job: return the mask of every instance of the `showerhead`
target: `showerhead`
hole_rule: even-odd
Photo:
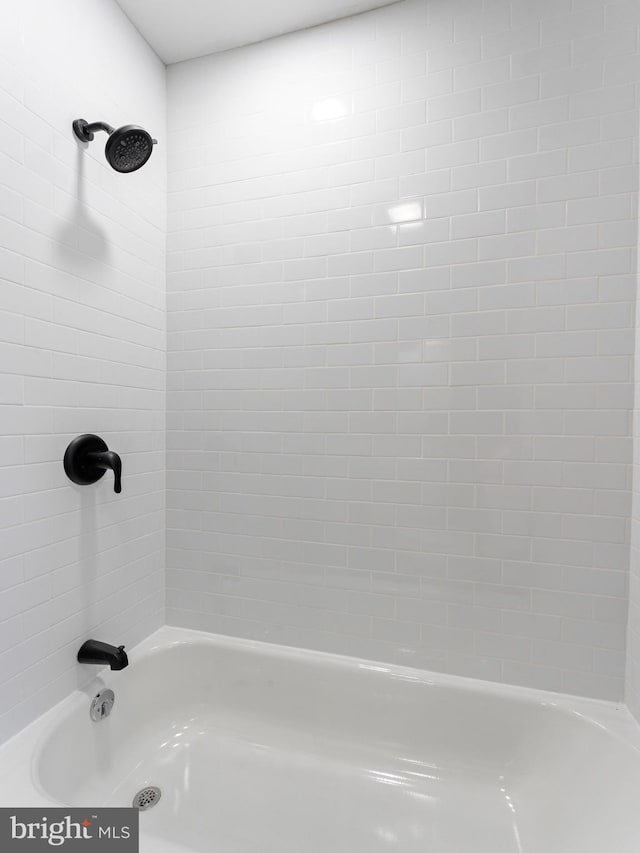
[[[128,125],[115,129],[102,121],[89,124],[84,119],[78,119],[73,122],[73,129],[75,134],[80,140],[88,142],[94,140],[94,131],[104,131],[109,134],[105,149],[105,157],[114,170],[123,173],[127,173],[135,171],[145,164],[151,155],[155,141],[145,129],[134,125]]]
[[[134,125],[128,125],[115,130],[108,138],[105,149],[106,158],[109,163],[116,171],[125,173],[135,171],[147,162],[152,153],[154,141],[148,132],[142,128]]]

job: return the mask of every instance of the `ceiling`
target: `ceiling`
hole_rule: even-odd
[[[116,0],[122,9],[162,60],[168,64],[248,44],[390,4],[398,0]]]

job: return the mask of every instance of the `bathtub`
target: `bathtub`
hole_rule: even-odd
[[[624,706],[499,685],[174,628],[163,628],[130,653],[130,667],[121,672],[103,671],[87,691],[78,691],[0,748],[0,806],[129,806],[139,790],[153,785],[162,792],[157,804],[140,814],[141,853],[378,853],[394,850],[410,853],[636,853],[640,848],[640,736],[638,728]],[[96,723],[88,715],[91,697],[105,685],[116,693],[112,715]]]

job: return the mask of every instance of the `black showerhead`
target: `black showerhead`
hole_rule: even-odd
[[[106,144],[105,152],[106,158],[112,167],[119,172],[131,172],[136,170],[146,163],[152,153],[154,141],[148,132],[136,125],[128,125],[115,130],[109,137]]]
[[[89,124],[84,119],[78,119],[73,122],[73,129],[76,136],[83,141],[89,142],[93,140],[95,131],[104,131],[109,134],[105,149],[105,156],[112,168],[121,173],[127,173],[135,171],[145,164],[151,155],[156,140],[152,138],[148,132],[142,128],[134,125],[128,125],[115,129],[102,121]]]

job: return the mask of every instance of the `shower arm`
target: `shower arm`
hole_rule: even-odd
[[[97,131],[105,131],[110,135],[114,132],[114,128],[105,122],[98,121],[89,124],[84,128],[84,132],[87,134],[93,133]]]
[[[102,131],[106,132],[110,136],[116,131],[112,126],[105,122],[98,122],[88,123],[83,119],[77,119],[73,121],[73,129],[76,136],[82,141],[89,142],[93,141],[95,132]],[[157,145],[157,141],[154,137],[151,141],[153,145]]]
[[[77,137],[83,141],[89,142],[94,140],[94,132],[103,131],[110,135],[114,132],[114,128],[105,122],[97,121],[99,122],[88,123],[82,119],[78,119],[73,121],[73,129]]]

